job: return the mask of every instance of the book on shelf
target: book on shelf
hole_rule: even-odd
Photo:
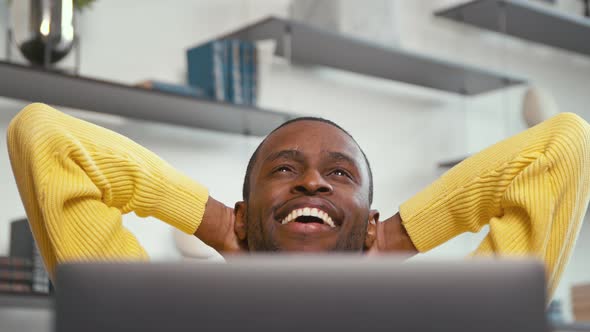
[[[138,83],[137,86],[142,88],[164,92],[174,94],[185,96],[198,98],[202,98],[206,96],[203,90],[197,87],[186,85],[164,82],[156,80],[149,80]]]
[[[0,281],[0,293],[32,294],[33,293],[32,288],[33,287],[29,284],[23,283],[16,283]]]
[[[0,293],[32,293],[33,277],[32,269],[34,264],[28,259],[2,256],[0,259]]]
[[[572,287],[571,291],[572,307],[573,314],[576,321],[590,321],[590,283],[588,284],[576,285]]]
[[[12,222],[10,232],[10,257],[0,257],[0,281],[3,285],[0,289],[5,292],[9,292],[47,294],[51,293],[52,287],[40,253],[35,242],[27,219],[20,219]]]
[[[228,41],[222,40],[215,40],[190,49],[186,52],[188,68],[188,79],[189,85],[202,89],[206,96],[210,97],[219,101],[227,101],[226,94],[226,83],[228,51]]]
[[[256,72],[256,47],[253,42],[240,40],[216,40],[191,48],[187,52],[188,81],[191,86],[201,89],[206,96],[212,99],[229,102],[236,104],[255,105]]]
[[[35,243],[33,243],[34,248],[33,255],[33,261],[32,276],[33,274],[32,286],[33,292],[48,294],[51,292],[52,286],[46,269],[44,265],[42,257]]]
[[[0,282],[32,282],[33,278],[33,274],[31,270],[4,269],[0,269]]]
[[[248,75],[250,74],[247,69],[248,67],[248,59],[250,50],[249,49],[251,43],[246,42],[242,42],[240,45],[240,53],[239,57],[240,65],[240,74],[241,84],[243,91],[243,100],[244,104],[253,105],[251,102],[251,93],[250,86],[248,83]]]
[[[20,258],[28,260],[32,265],[32,260],[34,248],[33,244],[34,242],[33,236],[28,223],[28,220],[23,218],[24,219],[20,219],[12,221],[10,225],[10,233],[9,252],[11,257],[14,257],[14,259]]]
[[[30,259],[20,257],[0,256],[0,269],[29,269],[31,268],[33,263]]]
[[[243,43],[238,40],[229,40],[230,53],[228,59],[228,64],[227,62],[229,76],[227,80],[228,84],[228,100],[235,104],[244,104],[245,101],[243,87],[243,75],[241,58],[242,58]]]
[[[249,80],[250,102],[251,105],[255,105],[257,103],[258,85],[259,76],[258,73],[258,50],[253,43],[250,47],[250,61],[248,67],[250,71]]]
[[[241,59],[240,59],[242,66],[242,81],[239,83],[243,86],[244,94],[244,103],[250,105],[256,105],[257,70],[257,50],[256,46],[253,42],[245,41],[241,41],[242,46]]]

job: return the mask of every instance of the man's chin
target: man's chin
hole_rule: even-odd
[[[299,239],[287,238],[285,239],[279,239],[275,242],[279,251],[293,253],[299,252],[306,253],[313,253],[328,252],[336,250],[337,244],[335,240],[326,238],[322,239]]]

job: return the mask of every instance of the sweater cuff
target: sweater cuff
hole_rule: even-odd
[[[443,213],[439,213],[439,208],[426,205],[429,200],[424,200],[422,196],[417,196],[402,204],[399,210],[403,225],[414,245],[419,252],[425,252],[430,250],[447,241],[461,233],[460,229]]]
[[[155,217],[188,234],[194,234],[202,221],[209,195],[207,188],[175,170],[171,170],[165,177],[159,176],[149,178],[147,186],[152,187],[149,191],[152,195],[147,195],[141,200],[146,199],[150,208],[150,215]]]
[[[467,173],[471,173],[478,168],[468,168],[463,166],[460,170],[456,167],[401,205],[399,210],[403,225],[417,250],[421,252],[426,252],[465,232],[469,229],[469,221],[463,220],[456,214],[466,206],[453,206],[449,201],[463,195],[463,184],[468,183],[467,179],[460,179]],[[475,174],[468,174],[472,178]]]
[[[472,185],[485,174],[489,173],[515,157],[513,154],[508,154],[502,149],[489,147],[486,153],[479,153],[472,156],[451,169],[430,185],[404,203],[400,207],[400,215],[404,226],[415,246],[421,252],[428,251],[473,228],[473,223],[478,221],[471,219],[465,219],[461,212],[477,204],[477,199],[466,197],[471,194],[465,188]]]

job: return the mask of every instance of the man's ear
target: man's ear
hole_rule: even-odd
[[[237,237],[240,242],[246,242],[247,234],[247,217],[246,219],[247,211],[247,206],[244,201],[240,201],[235,204],[234,211],[235,220],[234,225],[234,231]]]
[[[379,212],[376,210],[370,210],[369,215],[366,232],[365,243],[365,250],[369,250],[375,245],[376,245],[377,228],[377,224],[379,221]]]

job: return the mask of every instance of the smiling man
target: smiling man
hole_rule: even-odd
[[[303,251],[307,252],[346,251],[377,253],[382,252],[420,252],[429,250],[464,232],[476,232],[488,224],[490,231],[474,254],[481,255],[520,255],[535,256],[545,261],[550,292],[554,289],[570,255],[588,204],[590,183],[590,125],[576,115],[565,113],[482,151],[451,170],[434,183],[400,206],[400,212],[389,218],[381,220],[377,211],[371,209],[373,187],[371,170],[366,156],[351,135],[331,121],[315,118],[302,118],[290,121],[269,134],[252,156],[245,177],[242,201],[230,208],[210,197],[206,188],[177,171],[154,154],[123,136],[64,114],[44,104],[30,104],[13,119],[8,130],[8,146],[13,170],[32,230],[51,275],[57,263],[74,260],[98,260],[147,259],[147,255],[135,237],[121,225],[122,215],[133,211],[140,216],[153,216],[199,238],[222,253],[242,251]]]
[[[255,152],[247,169],[243,191],[244,202],[239,202],[236,207],[241,223],[245,216],[248,232],[240,232],[240,237],[248,242],[248,249],[254,251],[321,251],[338,250],[359,251],[364,247],[368,221],[377,219],[376,211],[370,211],[372,196],[372,177],[368,161],[353,138],[333,123],[312,118],[302,118],[287,123],[275,130]]]

